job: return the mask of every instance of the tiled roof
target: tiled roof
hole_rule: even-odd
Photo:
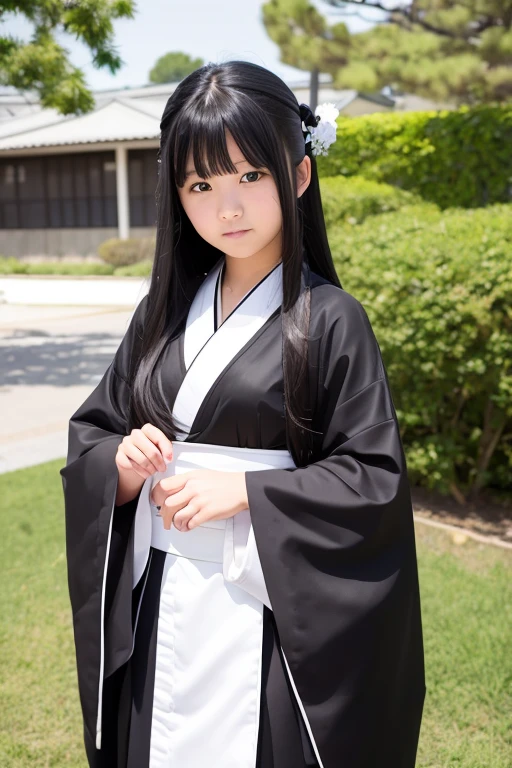
[[[36,147],[42,147],[143,139],[154,139],[159,137],[160,133],[159,125],[163,108],[153,101],[140,103],[134,100],[114,98],[90,112],[83,115],[60,116],[55,122],[47,113],[54,110],[44,110],[39,113],[9,121],[9,127],[4,122],[0,126],[0,151]]]
[[[19,134],[62,121],[64,115],[56,110],[47,108],[21,114],[21,115],[12,116],[8,119],[4,119],[0,121],[0,138],[15,134]]]

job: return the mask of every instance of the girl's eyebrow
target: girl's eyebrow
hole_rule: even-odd
[[[195,168],[193,168],[186,172],[185,176],[185,180],[190,176],[196,174],[196,172]],[[248,163],[248,161],[246,160],[241,160],[233,164],[238,165],[244,163]]]

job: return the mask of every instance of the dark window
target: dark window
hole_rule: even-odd
[[[151,227],[156,225],[156,212],[155,195],[157,183],[157,149],[144,149],[140,150],[130,150],[128,154],[130,219],[130,227]]]
[[[115,152],[110,151],[76,154],[61,154],[36,157],[0,158],[0,228],[58,228],[117,227],[116,173],[115,168]]]

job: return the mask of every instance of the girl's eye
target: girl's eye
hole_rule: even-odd
[[[245,174],[244,175],[244,176],[248,176],[252,174],[252,175],[261,176],[263,175],[262,172],[258,171],[250,171]],[[252,179],[255,181],[258,179]]]
[[[250,171],[243,175],[246,176],[261,176],[265,175],[262,172],[258,171]],[[205,184],[208,186],[210,185],[206,182],[198,182],[191,186],[190,190],[193,191],[196,186],[199,186]],[[245,183],[253,183],[260,179],[256,179],[253,178],[248,182]],[[198,190],[201,191],[203,190]]]

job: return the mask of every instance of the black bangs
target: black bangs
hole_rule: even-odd
[[[181,113],[174,126],[174,138],[170,140],[171,154],[169,160],[174,166],[175,183],[179,187],[183,187],[186,180],[187,160],[192,146],[194,168],[201,178],[240,172],[231,161],[226,142],[226,130],[229,130],[245,159],[256,168],[266,167],[273,173],[282,173],[280,158],[274,147],[279,140],[271,120],[264,114],[259,106],[251,99],[239,92],[227,100],[225,94],[219,94],[219,99],[215,99],[210,92],[205,99],[188,105]]]

